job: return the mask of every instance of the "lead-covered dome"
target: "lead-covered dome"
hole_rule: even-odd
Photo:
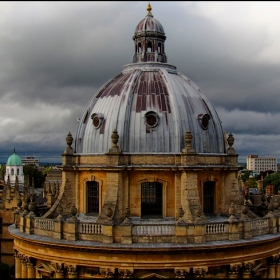
[[[152,8],[151,9],[150,3],[147,8],[148,13],[144,19],[140,21],[135,30],[135,34],[136,36],[146,32],[153,32],[160,33],[164,36],[165,35],[163,27],[159,21],[154,18],[151,12]]]
[[[22,165],[22,161],[20,157],[16,154],[15,149],[13,153],[8,159],[6,165]]]
[[[197,153],[225,153],[225,140],[220,120],[213,106],[205,95],[194,82],[184,75],[177,71],[176,67],[167,63],[164,47],[165,38],[162,26],[151,15],[151,10],[148,5],[148,15],[138,24],[133,38],[135,47],[135,51],[132,64],[125,65],[120,73],[107,82],[96,92],[87,105],[79,121],[75,142],[75,152],[83,154],[107,153],[112,146],[111,133],[116,129],[119,135],[118,146],[123,153],[180,153],[186,146],[185,137],[186,131],[190,130],[193,137],[192,145]],[[149,18],[157,25],[156,32],[145,33],[140,31]]]

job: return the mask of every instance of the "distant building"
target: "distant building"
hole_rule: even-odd
[[[22,159],[22,160],[23,165],[34,164],[32,165],[39,166],[40,162],[40,160],[35,158],[34,156],[26,156],[26,157]]]
[[[17,155],[15,149],[13,153],[10,157],[9,157],[6,163],[6,172],[4,177],[5,183],[14,185],[16,181],[16,177],[18,179],[18,183],[19,185],[23,185],[24,183],[23,164],[21,158]]]
[[[247,155],[247,169],[250,170],[257,172],[265,171],[270,170],[277,172],[277,158],[273,156],[260,157],[257,155]]]

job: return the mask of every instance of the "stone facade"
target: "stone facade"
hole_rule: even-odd
[[[176,67],[149,60],[157,57],[156,47],[160,47],[162,58],[167,61],[164,51],[164,35],[162,26],[154,20],[148,4],[148,14],[135,33],[135,66],[127,65],[124,72],[108,82],[88,104],[77,130],[74,149],[70,131],[66,138],[67,147],[62,155],[61,184],[44,187],[48,199],[46,211],[39,216],[33,198],[26,194],[23,205],[15,214],[15,224],[8,227],[14,239],[16,278],[251,278],[280,278],[280,219],[279,205],[276,197],[261,196],[261,205],[250,206],[248,194],[244,195],[238,183],[238,171],[243,168],[238,165],[238,155],[234,148],[234,138],[231,132],[228,136],[221,129],[221,124],[215,111],[198,88],[189,80],[176,72]],[[113,106],[119,106],[113,113],[108,101]],[[125,102],[127,108],[120,107]],[[146,45],[150,50],[146,54]],[[103,107],[106,112],[99,112]]]

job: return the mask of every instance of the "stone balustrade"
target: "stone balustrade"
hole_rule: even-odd
[[[78,227],[79,233],[84,234],[102,234],[102,225],[89,223],[79,223],[79,229]]]
[[[213,234],[228,233],[228,224],[224,223],[215,223],[211,224],[206,224],[205,227],[205,234]]]
[[[50,219],[46,219],[37,218],[33,219],[35,220],[35,228],[38,229],[42,230],[53,231],[54,229],[54,220]]]
[[[57,239],[74,240],[87,240],[95,242],[103,242],[114,243],[112,236],[119,236],[120,243],[124,243],[159,242],[194,243],[205,243],[213,241],[248,239],[257,236],[279,232],[280,217],[272,216],[254,219],[243,219],[232,222],[227,221],[221,222],[180,223],[178,223],[174,220],[168,223],[158,220],[152,224],[145,220],[141,220],[135,223],[131,222],[127,224],[122,224],[114,225],[113,223],[97,224],[96,221],[82,221],[76,218],[67,220],[63,219],[49,219],[38,217],[18,216],[18,220],[15,224],[21,231],[27,234],[35,234],[41,236],[45,236]]]

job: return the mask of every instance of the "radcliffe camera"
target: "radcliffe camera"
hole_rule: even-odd
[[[199,37],[207,33],[208,51],[215,45],[220,29],[210,34],[206,32],[212,14],[220,3],[194,2],[108,2],[57,2],[35,2],[42,12],[35,14],[29,12],[35,23],[28,27],[29,46],[35,55],[25,56],[26,74],[29,78],[28,88],[32,91],[39,80],[49,85],[33,96],[44,116],[47,110],[50,117],[48,129],[53,129],[53,136],[45,135],[38,141],[30,129],[29,145],[25,144],[27,138],[22,137],[20,145],[11,147],[0,171],[0,278],[110,278],[161,279],[186,278],[232,279],[255,278],[280,279],[280,175],[278,171],[277,154],[265,154],[254,146],[254,138],[250,149],[246,145],[239,116],[233,117],[233,109],[226,106],[237,102],[231,87],[221,95],[218,90],[227,79],[222,67],[234,68],[227,58],[217,59],[202,48],[191,47]],[[52,26],[43,44],[31,44],[38,28],[43,29]],[[209,59],[213,68],[208,79],[198,69],[204,64],[209,68]],[[39,47],[46,49],[44,56],[37,56],[36,72],[31,65]],[[59,147],[60,140],[63,144],[53,161],[47,146]],[[182,19],[186,12],[177,7],[188,7],[188,27]],[[52,116],[53,106],[63,106],[56,117]],[[72,20],[60,26],[60,17],[64,18],[64,13]],[[40,98],[50,99],[50,105],[38,105]],[[63,53],[56,34],[61,34],[63,30]],[[52,86],[57,89],[55,98],[47,93]],[[60,127],[65,127],[60,139],[55,136]],[[95,48],[104,47],[99,56],[94,56]],[[186,75],[180,70],[185,63],[189,67]],[[125,59],[124,64],[115,72],[116,64]],[[32,146],[41,152],[42,157],[32,152]],[[247,4],[223,2],[223,5],[243,5]],[[93,57],[86,55],[89,44]],[[191,51],[177,43],[189,44]],[[28,147],[29,154],[23,154],[23,147]],[[214,48],[213,53],[219,58],[219,50]],[[57,68],[49,68],[55,59]],[[219,68],[219,79],[212,80],[217,73]],[[19,35],[8,40],[21,40]],[[169,15],[161,12],[168,7]],[[199,56],[194,59],[192,54],[200,52]],[[48,51],[54,44],[56,51]],[[23,63],[20,56],[18,68]],[[242,152],[242,160],[239,155],[239,148]],[[33,130],[43,130],[43,126]],[[48,24],[41,26],[46,19]]]

